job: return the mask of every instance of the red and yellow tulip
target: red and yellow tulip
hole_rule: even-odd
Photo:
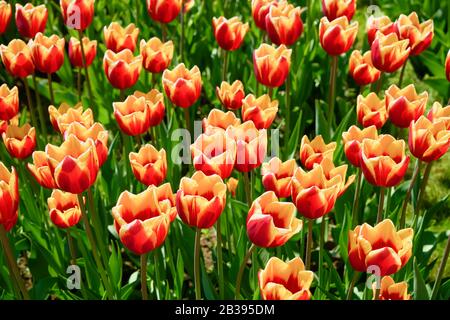
[[[14,77],[24,78],[34,73],[35,67],[32,58],[30,47],[23,41],[19,39],[14,39],[7,46],[3,45],[0,45],[1,56],[3,64],[10,75]]]
[[[33,38],[39,33],[44,33],[46,25],[48,16],[48,12],[45,5],[32,6],[34,4],[28,3],[24,6],[20,4],[16,3],[16,9],[15,18],[17,29],[21,36],[25,38]]]
[[[260,47],[255,50],[253,54],[253,65],[257,81],[268,87],[280,87],[285,82],[290,70],[292,50],[283,45],[276,47],[263,43]]]
[[[165,92],[172,103],[181,108],[187,108],[191,106],[199,99],[202,88],[202,82],[200,70],[196,65],[191,70],[187,69],[183,63],[181,63],[172,70],[167,69],[163,72],[162,79]]]
[[[9,125],[6,131],[2,135],[3,141],[7,151],[13,157],[19,159],[24,159],[30,156],[33,152],[36,146],[36,134],[35,129],[28,124],[22,125],[24,126]]]
[[[346,16],[342,16],[331,21],[329,21],[327,17],[322,17],[320,21],[319,31],[319,35],[320,43],[322,47],[329,55],[336,56],[340,55],[346,52],[350,49],[354,42],[356,38],[358,30],[358,22],[354,22],[350,23]]]
[[[380,99],[375,92],[371,92],[365,97],[362,95],[358,95],[356,108],[357,110],[357,118],[359,123],[363,125],[363,127],[368,127],[374,125],[377,129],[381,129],[386,122],[388,118],[388,114],[385,99]]]
[[[58,227],[63,229],[72,227],[76,225],[80,220],[82,215],[77,195],[65,192],[58,190],[53,190],[52,194],[47,200],[49,211],[50,218],[53,223]]]
[[[277,157],[273,157],[268,163],[263,163],[261,168],[262,182],[264,187],[266,191],[273,191],[277,197],[282,198],[286,198],[290,197],[291,193],[291,183],[292,177],[298,167],[294,158],[283,162]]]
[[[244,99],[245,95],[244,87],[241,81],[237,80],[230,84],[227,82],[223,81],[220,86],[221,87],[216,87],[216,94],[222,105],[227,109],[232,110],[236,110],[242,107],[242,100]]]
[[[278,110],[278,104],[279,104],[277,100],[271,100],[269,95],[265,94],[257,98],[253,94],[249,94],[242,101],[242,117],[243,121],[252,121],[258,129],[268,129],[276,117]]]
[[[238,17],[234,17],[230,19],[228,19],[222,16],[218,18],[214,17],[212,23],[216,40],[220,47],[225,50],[232,51],[237,50],[241,45],[246,34],[249,29],[248,23],[242,23]]]
[[[123,50],[127,49],[134,52],[139,34],[139,29],[133,23],[123,28],[120,24],[116,22],[112,22],[108,27],[104,26],[103,32],[105,40],[106,47],[113,52],[118,53]]]
[[[154,146],[147,144],[140,148],[140,149],[137,153],[131,152],[129,155],[129,159],[132,169],[134,175],[138,181],[148,186],[152,185],[159,186],[163,182],[166,177],[167,170],[167,166],[166,151],[162,148],[159,152]]]
[[[147,42],[143,39],[141,40],[140,45],[140,53],[143,58],[143,66],[146,71],[153,73],[160,73],[167,69],[171,62],[173,57],[174,46],[172,41],[168,41],[164,43],[157,37],[153,37]]]

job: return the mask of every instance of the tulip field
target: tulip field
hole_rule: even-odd
[[[426,0],[88,0],[0,0],[0,300],[450,300],[450,153],[450,1]]]

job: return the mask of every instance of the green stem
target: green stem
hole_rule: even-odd
[[[378,284],[377,283],[377,288],[376,288],[374,296],[374,300],[380,300],[380,296],[379,298],[380,294],[381,288],[378,288]]]
[[[354,273],[352,279],[352,280],[348,289],[346,300],[352,300],[353,290],[357,280],[358,280],[360,273],[358,271],[354,271]]]
[[[378,209],[377,218],[376,222],[377,224],[381,222],[383,218],[383,210],[384,204],[385,192],[385,188],[381,187],[380,190],[379,202]]]
[[[362,176],[362,171],[359,167],[357,170],[357,180],[355,188],[356,188],[354,198],[352,212],[352,228],[356,226],[358,222],[359,218],[359,201],[361,188]]]
[[[184,5],[184,1],[183,0],[181,4],[180,17],[181,33],[179,46],[179,50],[180,62],[183,62],[184,54],[184,45],[185,33],[184,8],[183,10]]]
[[[162,23],[161,22],[162,36],[162,42],[166,42],[167,32],[166,24]]]
[[[290,104],[290,79],[289,74],[286,80],[285,104],[286,112],[285,121],[286,119],[285,128],[285,132],[284,136],[285,140],[285,146],[288,146],[288,144],[290,136],[290,119],[291,115]]]
[[[141,268],[140,273],[141,286],[141,290],[142,300],[148,300],[147,278],[147,267],[148,253],[147,253],[140,255],[140,264]],[[156,264],[155,267],[156,269]]]
[[[35,73],[32,77],[33,78],[33,82],[35,94],[35,96],[37,103],[37,109],[40,110],[41,108],[41,101],[40,96],[38,90],[38,86]]]
[[[70,233],[70,229],[66,229],[66,233],[69,250],[71,258],[70,262],[72,265],[76,265],[76,252],[72,237]]]
[[[435,283],[433,287],[432,293],[431,296],[431,300],[435,300],[437,296],[444,271],[447,264],[447,262],[450,250],[450,236],[449,234],[447,241],[442,260],[439,267]]]
[[[426,187],[428,183],[429,178],[432,166],[432,162],[430,162],[426,165],[424,174],[422,180],[421,186],[419,192],[415,211],[420,212],[420,208],[425,194]]]
[[[403,81],[404,75],[404,74],[408,60],[406,60],[401,69],[401,70],[399,78],[398,87],[401,89]]]
[[[420,171],[421,163],[420,159],[417,159],[416,161],[414,170],[413,175],[411,179],[410,184],[405,197],[402,208],[400,219],[400,229],[402,229],[405,227],[406,217],[406,211],[411,195],[413,189],[419,173]]]
[[[78,99],[81,103],[82,99],[81,84],[81,68],[77,68],[77,87]]]
[[[325,285],[323,277],[323,256],[324,246],[325,240],[324,242],[325,226],[326,222],[325,219],[325,215],[322,219],[320,228],[319,243],[319,264],[318,268],[319,272],[319,285],[322,289],[324,285]]]
[[[250,208],[252,204],[251,193],[251,184],[250,186],[249,176],[248,172],[244,172],[243,174],[244,178],[244,183],[246,198],[247,203],[249,208]]]
[[[32,104],[31,95],[28,83],[28,80],[25,78],[22,79],[25,88],[27,99],[28,107],[33,127],[37,128],[37,122],[34,111],[35,111]],[[42,133],[44,133],[45,126],[40,112],[39,113],[40,121]],[[46,132],[45,135],[46,137]]]
[[[161,299],[161,295],[160,290],[162,288],[161,284],[161,280],[159,270],[159,263],[160,263],[158,247],[154,251],[154,266],[155,270],[156,286],[155,290],[157,295],[157,300]]]
[[[235,298],[236,300],[240,299],[240,293],[242,278],[247,262],[252,254],[256,247],[253,243],[248,250],[240,266],[237,277],[236,283],[236,287]]]
[[[94,102],[91,84],[88,70],[88,65],[87,67],[86,60],[85,51],[82,39],[83,39],[83,33],[80,29],[78,32],[79,36],[80,45],[82,56],[82,61],[85,71],[86,82],[87,84],[89,96],[89,102],[91,107],[94,107]]]
[[[88,198],[89,212],[91,216],[93,224],[94,224],[96,240],[99,245],[100,254],[102,258],[103,264],[108,267],[108,256],[103,236],[103,229],[98,213],[96,209],[94,198],[92,191],[92,187],[87,190]]]
[[[183,108],[184,112],[185,121],[186,125],[186,129],[188,130],[190,134],[192,134],[191,127],[190,112],[189,108]]]
[[[306,270],[310,270],[311,266],[311,259],[312,243],[313,239],[312,238],[313,228],[314,220],[312,219],[308,219],[308,232],[307,236],[306,253]]]
[[[330,82],[329,91],[328,104],[329,108],[328,111],[328,131],[331,137],[332,134],[332,125],[334,121],[334,114],[335,96],[336,80],[338,61],[338,56],[333,56],[331,57],[332,61],[331,63]]]
[[[379,80],[376,82],[375,93],[377,94],[379,93],[382,87],[383,82],[383,78],[384,74],[382,71],[380,74]]]
[[[274,88],[270,87],[268,89],[268,94],[270,98],[271,100],[273,96],[273,89]]]
[[[219,218],[216,224],[217,240],[217,264],[218,268],[219,286],[219,295],[221,300],[225,299],[224,298],[224,281],[223,266],[222,245],[222,237],[221,230],[220,215]]]
[[[200,272],[200,243],[201,229],[197,227],[195,237],[194,258],[194,274],[195,290],[195,294],[196,300],[201,300],[201,293]]]
[[[49,74],[47,74],[48,80],[48,84],[50,96],[50,101],[52,105],[55,105],[54,96],[54,94],[52,82],[52,76],[49,72]]]
[[[229,58],[228,57],[229,55],[227,50],[223,50],[223,66],[222,81],[226,81],[227,80],[228,62]]]

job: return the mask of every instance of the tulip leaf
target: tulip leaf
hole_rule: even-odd
[[[414,269],[414,296],[415,300],[429,300],[430,298],[430,292],[429,292],[426,284],[423,278],[416,259],[414,257],[414,263],[413,261]]]

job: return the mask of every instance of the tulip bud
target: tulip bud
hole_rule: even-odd
[[[359,86],[364,86],[376,82],[380,78],[381,72],[373,66],[371,55],[370,51],[365,52],[363,56],[359,50],[354,50],[350,56],[349,65],[349,72],[352,77]]]
[[[12,14],[12,10],[11,5],[7,3],[8,2],[2,0],[1,2],[0,0],[0,34],[3,34],[6,30],[10,22]]]
[[[148,186],[153,185],[157,186],[161,184],[166,177],[167,167],[166,152],[163,148],[158,152],[156,148],[149,144],[146,144],[140,148],[139,152],[135,153],[131,152],[129,155],[129,160],[131,164],[132,170],[134,175],[138,181]]]
[[[28,124],[21,127],[13,125],[9,125],[6,131],[2,135],[3,141],[8,152],[12,157],[19,159],[24,159],[30,156],[33,152],[36,146],[36,136],[35,129]]]
[[[209,130],[210,131],[214,131],[217,129],[223,130],[227,130],[229,126],[236,127],[241,124],[240,118],[239,120],[234,113],[230,111],[224,112],[218,109],[212,109],[207,118],[202,119],[202,125],[203,129],[207,134]]]
[[[277,6],[279,2],[272,0],[252,0],[251,4],[252,8],[252,15],[255,23],[257,27],[263,30],[266,30],[266,17],[269,12],[270,7],[273,6]]]
[[[82,52],[79,40],[73,37],[71,37],[68,45],[69,49],[69,58],[72,66],[80,68],[85,66],[83,64]],[[86,36],[82,40],[83,44],[83,48],[85,53],[86,65],[89,66],[91,65],[96,56],[97,50],[97,41],[90,41]]]
[[[292,177],[298,167],[294,159],[287,160],[286,162],[282,162],[278,157],[274,157],[267,163],[263,163],[261,168],[262,180],[263,185],[266,191],[273,191],[277,197],[282,198],[286,198],[290,197],[291,193],[291,183]]]
[[[142,67],[142,56],[134,56],[132,52],[128,49],[124,49],[118,53],[114,53],[112,50],[107,50],[104,57],[103,64],[104,70],[107,77],[112,86],[118,89],[123,90],[131,87],[135,85],[138,80]]]
[[[390,33],[385,36],[381,32],[377,32],[376,36],[371,46],[371,54],[372,60],[374,67],[381,71],[389,73],[395,72],[397,70],[405,63],[409,56],[410,52],[409,44],[409,40],[399,40],[395,33]]]
[[[385,16],[378,17],[370,16],[367,23],[367,33],[369,46],[371,46],[373,42],[375,39],[377,32],[381,32],[383,35],[387,35],[394,32],[394,25],[392,21],[391,21],[389,17]]]
[[[0,224],[4,227],[7,232],[11,230],[14,225],[16,224],[18,217],[19,200],[18,177],[16,170],[12,167],[10,172],[1,161],[0,162]]]
[[[256,98],[253,94],[249,94],[242,102],[242,117],[243,121],[252,121],[255,125],[257,129],[268,129],[276,117],[278,110],[278,100],[271,100],[270,96],[266,94],[260,97]]]
[[[377,129],[381,129],[387,120],[388,118],[387,108],[386,106],[385,99],[379,99],[376,93],[372,92],[365,97],[362,95],[358,95],[357,102],[357,116],[358,122],[364,126],[362,127],[368,127],[374,125]]]
[[[409,39],[409,47],[411,50],[410,54],[413,56],[418,55],[429,47],[432,41],[434,34],[434,29],[433,20],[428,20],[422,23],[420,23],[418,16],[416,12],[412,12],[409,16],[402,14],[394,24],[394,29],[400,39]]]
[[[302,164],[307,170],[311,170],[316,162],[318,165],[324,158],[328,158],[333,159],[333,155],[336,148],[336,142],[332,142],[326,145],[321,135],[317,136],[310,141],[308,137],[304,135],[301,141],[300,152],[300,159]]]
[[[92,22],[94,13],[94,4],[95,0],[60,0],[60,5],[63,17],[64,22],[67,27],[78,30],[83,30],[87,29]]]
[[[348,160],[352,165],[356,167],[360,167],[360,160],[361,144],[364,139],[369,139],[376,140],[378,137],[377,128],[374,126],[370,126],[361,130],[357,126],[353,125],[347,131],[342,134],[342,138],[344,145],[344,151],[346,156]]]
[[[228,191],[234,198],[236,195],[236,190],[238,186],[239,180],[232,177],[230,177],[226,183]]]
[[[147,7],[148,13],[152,19],[161,23],[169,23],[175,19],[178,15],[180,13],[183,0],[147,0]]]
[[[356,38],[358,30],[358,22],[354,22],[349,24],[347,17],[343,16],[331,21],[329,21],[326,17],[322,17],[320,21],[319,31],[319,35],[320,41],[322,47],[329,55],[336,56],[340,55],[346,52],[350,49],[354,42]]]
[[[50,169],[46,153],[41,151],[36,151],[32,153],[33,163],[28,163],[27,166],[28,169],[38,183],[43,187],[49,189],[56,189],[57,187]]]
[[[202,82],[200,70],[196,65],[191,70],[187,69],[183,63],[181,63],[172,70],[167,69],[163,72],[162,79],[165,92],[172,103],[181,108],[187,108],[191,106],[199,99],[202,88]]]
[[[47,21],[48,13],[45,5],[34,6],[30,3],[27,3],[24,7],[20,4],[16,4],[16,9],[15,18],[17,29],[21,36],[25,38],[33,38],[39,33],[44,33]]]
[[[230,19],[226,19],[224,16],[217,18],[214,17],[212,21],[214,31],[214,35],[218,44],[222,49],[232,51],[236,50],[240,47],[247,32],[249,28],[248,23],[243,24],[238,17],[234,17]]]
[[[172,40],[164,43],[157,37],[152,37],[147,43],[145,40],[141,40],[140,45],[140,52],[143,58],[143,66],[146,71],[153,73],[160,73],[164,71],[170,64],[172,60],[174,48]]]
[[[284,83],[288,76],[290,67],[292,50],[286,48],[285,44],[278,47],[274,47],[267,44],[262,44],[259,48],[254,51],[253,56],[254,71],[256,76],[257,81],[266,86],[271,87],[279,87]]]
[[[444,121],[445,124],[447,129],[450,130],[450,105],[443,107],[442,106],[439,102],[435,102],[429,112],[427,116],[428,119],[434,123],[438,122],[439,121]]]
[[[265,18],[266,22],[266,27],[267,33],[270,39],[274,44],[279,45],[283,44],[287,46],[293,45],[301,35],[304,29],[301,17],[302,10],[298,7],[295,7],[286,1],[282,1],[276,6],[270,6],[269,11]]]
[[[410,294],[408,294],[408,285],[406,281],[401,282],[397,283],[389,276],[384,276],[381,280],[381,288],[379,292],[379,296],[375,297],[377,290],[376,289],[377,282],[374,282],[372,285],[374,296],[374,300],[411,300]]]
[[[103,30],[105,42],[107,48],[115,53],[118,53],[126,49],[131,50],[129,51],[134,52],[136,46],[139,33],[139,29],[133,23],[124,28],[122,28],[120,24],[116,22],[112,22],[108,27],[105,26]]]
[[[0,88],[0,120],[8,121],[13,118],[18,114],[19,110],[19,99],[18,88],[16,87],[9,89],[7,85],[3,84]]]
[[[30,75],[34,73],[34,64],[32,58],[30,47],[26,43],[19,39],[14,39],[7,46],[3,45],[0,45],[0,49],[2,61],[8,73],[14,77],[25,78]]]
[[[92,126],[94,122],[92,110],[89,108],[83,112],[83,107],[81,103],[78,103],[76,106],[72,107],[66,103],[62,103],[58,109],[51,104],[48,109],[50,120],[54,129],[63,135],[67,129],[69,125],[75,122],[79,122],[83,126],[88,128]]]
[[[65,42],[64,38],[60,38],[56,35],[54,35],[47,37],[41,33],[37,33],[34,40],[30,40],[29,45],[30,46],[33,60],[35,66],[38,71],[49,74],[54,73],[60,69],[64,62],[64,50]]]
[[[236,110],[242,107],[242,101],[245,96],[244,87],[241,81],[237,80],[230,85],[228,82],[223,81],[220,87],[216,87],[216,94],[220,101],[222,105],[226,108],[230,110]]]
[[[58,227],[63,229],[72,227],[76,225],[80,220],[82,215],[77,195],[65,192],[58,190],[53,190],[52,194],[47,200],[49,210],[50,218],[54,224]]]
[[[322,0],[322,11],[325,16],[331,21],[343,16],[347,17],[349,22],[352,18],[356,9],[356,0]]]

